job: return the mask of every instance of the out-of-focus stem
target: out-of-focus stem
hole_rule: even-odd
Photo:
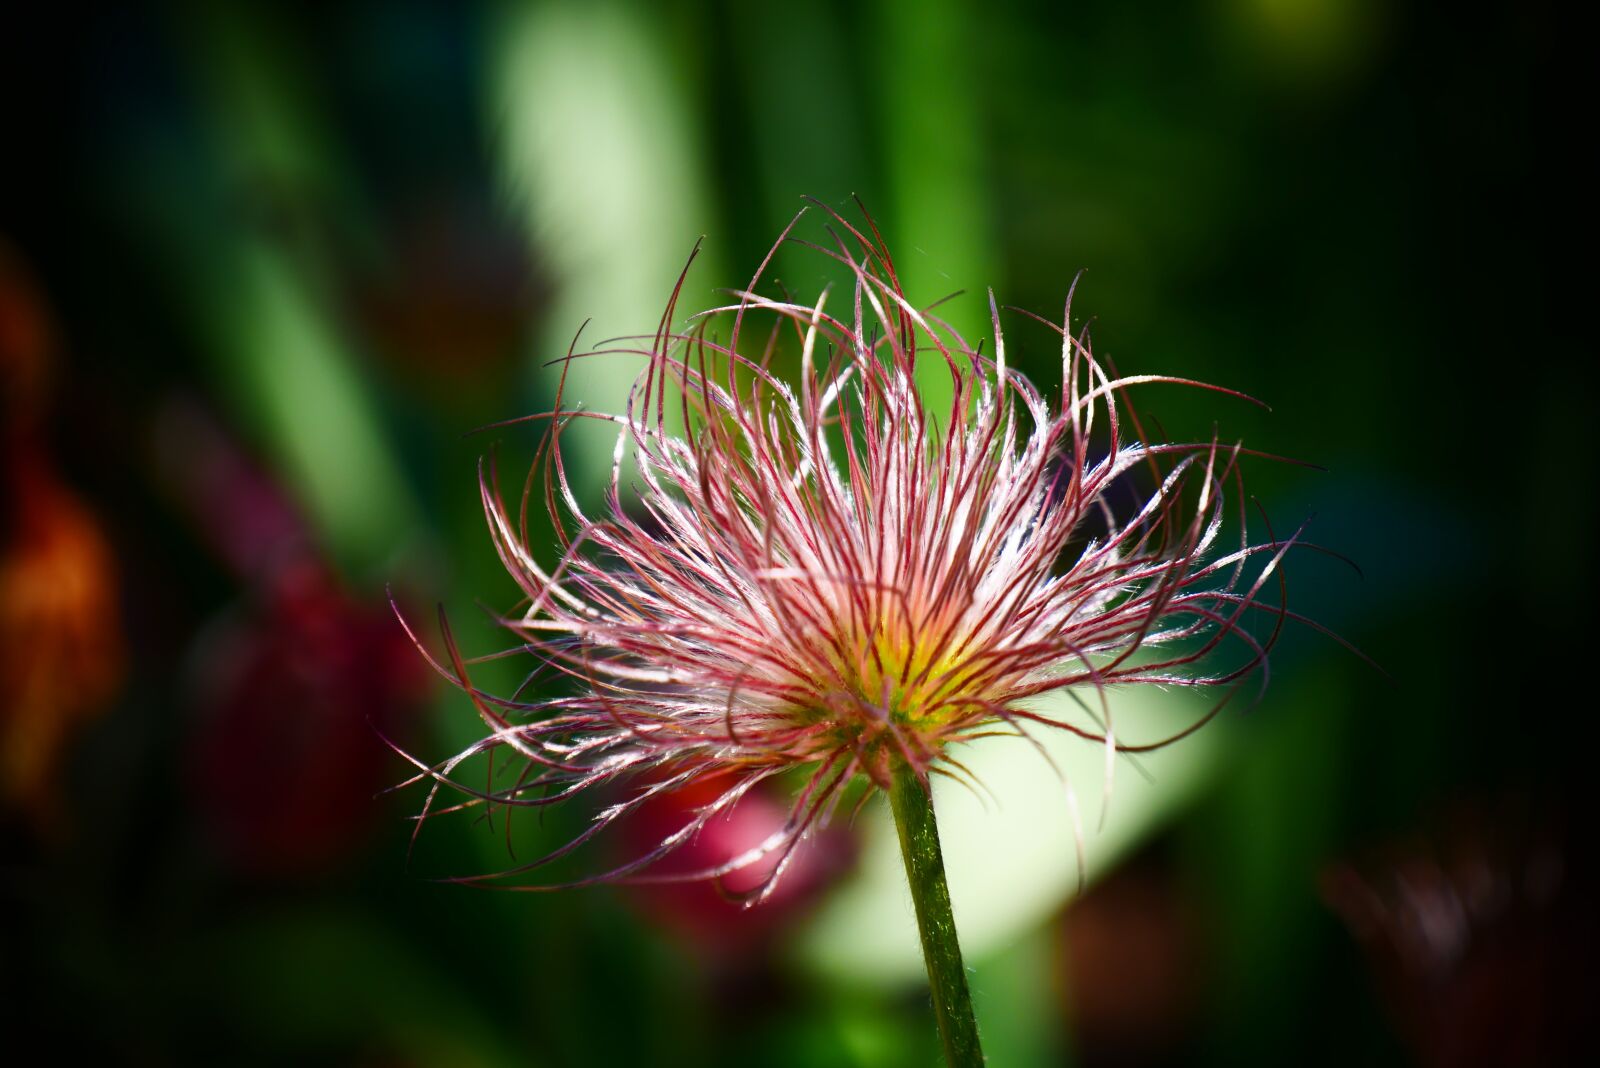
[[[937,1023],[949,1068],[967,1068],[984,1064],[971,998],[961,956],[942,857],[931,793],[909,766],[903,766],[895,772],[890,798],[916,914]]]

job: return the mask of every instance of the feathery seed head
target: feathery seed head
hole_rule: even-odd
[[[612,783],[631,782],[572,843],[500,876],[523,872],[565,855],[654,797],[715,776],[729,785],[650,852],[583,882],[717,878],[757,864],[769,874],[749,897],[765,896],[801,840],[830,817],[859,775],[886,787],[896,767],[963,777],[951,746],[987,734],[1065,728],[1115,750],[1137,748],[1119,741],[1103,696],[1110,686],[1143,683],[1232,688],[1263,662],[1287,610],[1257,600],[1292,540],[1251,545],[1246,536],[1236,446],[1149,442],[1124,394],[1152,382],[1218,388],[1166,376],[1119,377],[1070,326],[1070,292],[1059,334],[1061,390],[1053,401],[1008,366],[999,312],[991,295],[992,352],[970,344],[933,313],[908,304],[880,235],[829,210],[829,246],[798,241],[844,266],[854,283],[842,300],[825,291],[810,305],[758,292],[772,252],[743,292],[677,327],[681,276],[654,335],[630,347],[645,363],[622,412],[598,413],[562,407],[540,416],[546,437],[515,512],[500,491],[491,461],[479,481],[498,554],[527,597],[525,611],[505,623],[528,653],[575,680],[574,693],[535,700],[491,696],[472,687],[459,654],[434,664],[472,698],[490,731],[484,741],[438,765],[418,764],[418,780],[432,779],[428,813],[442,784],[465,791],[468,805],[539,806]],[[783,829],[748,853],[695,873],[651,876],[653,867],[763,781],[796,767],[810,771]],[[598,513],[581,504],[561,452],[561,430],[577,418],[605,420],[617,429],[610,479]],[[453,774],[474,753],[510,750],[523,770],[509,785],[473,790]],[[917,364],[931,360],[950,377],[949,409],[931,412],[915,386]],[[556,525],[559,554],[528,545],[526,511],[537,491]],[[1084,724],[1043,713],[1031,699],[1061,688],[1083,696]],[[1258,608],[1274,623],[1264,638],[1241,625]],[[793,384],[774,369],[782,353],[799,356]],[[1231,514],[1238,540],[1222,540]]]

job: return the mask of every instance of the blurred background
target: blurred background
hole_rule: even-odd
[[[1013,883],[1034,905],[967,948],[993,1064],[1546,1064],[1578,1060],[1594,983],[1591,851],[1569,799],[1587,771],[1578,674],[1592,623],[1593,438],[1585,247],[1593,185],[1565,105],[1579,87],[1553,8],[1534,3],[1467,13],[1369,0],[1219,0],[1180,7],[893,1],[777,5],[607,3],[151,5],[73,17],[12,12],[0,48],[6,164],[0,170],[0,377],[4,377],[4,538],[0,561],[0,1012],[7,1034],[110,1063],[933,1065],[939,1055],[916,973],[827,952],[864,895],[872,841],[857,827],[818,840],[788,892],[758,913],[738,913],[709,891],[498,894],[434,881],[508,866],[509,830],[462,815],[429,823],[411,848],[419,791],[381,794],[411,770],[380,739],[437,758],[480,729],[468,703],[431,678],[386,602],[429,624],[439,603],[468,652],[503,645],[483,611],[516,603],[484,529],[474,470],[490,448],[517,474],[538,445],[533,429],[471,430],[550,405],[557,357],[586,317],[590,340],[651,328],[690,247],[705,235],[684,304],[745,281],[806,193],[845,209],[858,193],[879,220],[917,301],[965,288],[951,319],[979,330],[982,292],[1051,317],[1081,268],[1076,310],[1122,370],[1204,378],[1265,398],[1272,413],[1173,390],[1150,395],[1152,410],[1175,436],[1220,434],[1327,468],[1256,465],[1249,484],[1282,530],[1313,516],[1312,537],[1355,558],[1365,575],[1310,557],[1289,568],[1291,602],[1370,654],[1389,677],[1314,631],[1285,638],[1265,701],[1229,714],[1205,760],[1145,785],[1161,801],[1129,824],[1080,897],[1055,869]],[[696,849],[735,851],[782,816],[779,800],[759,797]],[[594,359],[571,385],[585,401],[614,404],[634,369]],[[1046,336],[1019,331],[1009,357],[1049,391],[1058,366]],[[516,832],[548,847],[585,825],[582,802]],[[818,260],[783,253],[776,273],[806,299],[828,278]],[[1004,892],[968,905],[975,930],[1014,911]],[[501,662],[475,678],[506,693],[525,669]],[[1021,869],[1071,844],[1021,838]],[[648,817],[670,827],[695,798],[674,798]],[[602,472],[605,441],[572,460]]]

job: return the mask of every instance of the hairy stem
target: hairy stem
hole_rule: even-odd
[[[942,857],[931,792],[908,765],[898,768],[889,794],[917,919],[938,1027],[949,1068],[967,1068],[984,1064],[965,971],[962,961]]]

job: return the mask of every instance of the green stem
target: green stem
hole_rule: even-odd
[[[908,765],[898,768],[889,794],[916,913],[937,1023],[949,1068],[970,1068],[984,1063],[965,970],[963,966],[945,874],[931,792]]]

